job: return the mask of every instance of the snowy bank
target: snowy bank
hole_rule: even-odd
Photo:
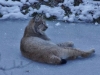
[[[10,0],[0,0],[0,19],[7,19],[9,18],[14,19],[23,18],[21,19],[26,19],[33,16],[35,12],[41,13],[41,12],[45,13],[46,18],[61,20],[67,22],[93,22],[100,23],[100,1],[96,1],[88,0],[90,1],[85,0],[81,0],[82,2],[80,4],[76,5],[75,4],[74,0],[57,0],[59,1],[53,0],[54,1],[50,0],[12,0],[14,1]]]

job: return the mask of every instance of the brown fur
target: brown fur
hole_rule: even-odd
[[[83,57],[87,57],[93,53],[94,53],[94,50],[91,50],[87,52],[81,51],[77,49],[72,48],[73,44],[71,43],[64,44],[62,45],[63,44],[58,44],[56,45],[55,43],[51,42],[49,38],[48,38],[44,32],[47,28],[46,24],[43,18],[44,17],[40,15],[36,15],[36,17],[32,18],[29,23],[27,27],[25,29],[24,35],[21,40],[20,46],[21,52],[23,56],[32,60],[34,60],[40,62],[51,64],[61,64],[63,62],[62,59],[66,60],[69,59],[74,59],[78,57],[79,56]],[[70,46],[72,47],[67,47]]]

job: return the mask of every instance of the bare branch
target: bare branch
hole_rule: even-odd
[[[14,63],[13,67],[9,68],[0,67],[0,70],[5,71],[6,71],[19,68],[23,68],[31,64],[32,62],[32,61],[24,65],[23,64],[22,60],[20,63],[21,64],[16,66],[15,64],[15,60]]]

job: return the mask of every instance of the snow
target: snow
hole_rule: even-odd
[[[100,75],[100,71],[99,73],[100,67],[100,47],[100,24],[96,25],[89,23],[67,23],[55,21],[47,21],[47,23],[49,27],[47,31],[46,30],[46,34],[50,37],[53,42],[58,43],[62,42],[71,41],[75,44],[75,47],[83,50],[86,51],[92,48],[95,48],[96,53],[90,57],[89,58],[72,60],[68,61],[68,63],[64,65],[52,65],[35,62],[23,57],[21,54],[20,49],[20,41],[23,35],[24,30],[29,21],[29,19],[27,20],[4,20],[0,21],[0,75],[75,75],[73,74],[80,75]],[[61,25],[56,26],[57,23],[60,23]]]
[[[50,14],[48,13],[46,13],[46,17],[49,18],[50,16]]]
[[[48,0],[43,0],[46,2],[48,2]]]
[[[26,0],[21,0],[21,1],[24,5],[26,2]]]
[[[67,6],[73,6],[74,0],[64,0],[63,4]]]
[[[74,22],[75,16],[75,14],[73,14],[69,16],[68,21],[70,22]]]
[[[96,23],[95,21],[95,25],[98,25],[97,21]]]
[[[23,16],[24,19],[27,18],[27,14],[26,16],[19,12],[17,13],[11,13],[4,15],[2,19],[10,18],[11,19],[21,19]]]
[[[74,5],[74,0],[64,0],[64,2],[63,3],[59,3],[58,6],[52,7],[45,5],[41,5],[39,9],[34,8],[30,7],[27,9],[29,10],[27,14],[25,14],[21,13],[26,11],[21,9],[24,4],[28,4],[29,5],[34,4],[34,2],[39,2],[36,0],[29,0],[27,3],[27,0],[15,1],[10,0],[6,1],[4,0],[0,0],[0,14],[4,15],[2,16],[4,17],[0,17],[0,19],[9,19],[9,17],[13,19],[24,18],[22,19],[27,19],[35,12],[40,12],[38,13],[44,12],[47,18],[51,17],[52,16],[56,16],[58,20],[66,21],[67,23],[67,21],[70,22],[82,22],[80,21],[85,22],[93,22],[93,19],[96,19],[100,17],[100,1],[96,1],[90,0],[86,1],[88,0],[83,0],[83,3],[78,6],[74,6],[73,3]],[[62,5],[69,7],[71,10],[72,14],[68,15],[65,15],[65,11],[61,8],[61,4]],[[43,0],[46,2],[48,2],[48,0]],[[16,15],[17,14],[19,15]]]
[[[68,18],[68,16],[65,16],[63,19],[65,22]]]
[[[61,19],[61,17],[63,17],[65,13],[63,9],[60,8],[62,7],[56,7],[52,8],[48,6],[44,5],[41,5],[40,9],[35,12],[37,12],[41,13],[42,12],[46,13],[47,18],[48,17],[47,13],[52,16],[54,15],[58,17],[59,18],[57,19]],[[55,12],[55,10],[56,10],[56,11]],[[58,16],[58,15],[59,15],[60,16]]]
[[[20,8],[17,6],[13,6],[11,7],[1,7],[0,11],[1,10],[3,12],[1,12],[3,15],[2,19],[12,18],[13,19],[23,18],[27,18],[28,13],[27,15],[23,15],[20,11]]]
[[[54,24],[57,26],[61,25],[59,21],[58,23]]]
[[[30,4],[31,3],[37,2],[37,0],[29,0]]]
[[[17,1],[14,1],[14,2],[10,0],[6,1],[4,0],[0,0],[0,4],[10,6],[22,6],[22,3]]]

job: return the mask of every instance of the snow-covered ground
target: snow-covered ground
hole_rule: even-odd
[[[49,27],[47,31],[46,30],[46,34],[50,37],[52,41],[56,43],[68,41],[73,41],[75,45],[76,48],[79,48],[85,51],[86,51],[92,48],[95,48],[96,54],[88,58],[82,59],[78,59],[70,61],[68,61],[68,63],[64,65],[51,65],[40,63],[33,61],[30,60],[23,57],[20,52],[20,41],[22,37],[24,30],[25,26],[27,25],[29,20],[3,20],[1,21],[0,22],[0,75],[100,75],[100,25],[96,25],[88,23],[80,24],[82,23],[66,23],[54,21],[47,21],[47,23]]]
[[[45,5],[41,5],[39,9],[34,8],[30,7],[29,8],[23,7],[26,9],[22,9],[23,6],[25,5],[30,6],[32,2],[34,5],[34,2],[36,2],[39,0],[29,0],[27,3],[27,0],[20,0],[20,2],[18,1],[14,1],[10,0],[6,1],[4,0],[0,0],[0,15],[1,15],[0,19],[10,19],[8,18],[15,19],[20,19],[18,18],[26,19],[30,17],[34,12],[38,12],[39,13],[44,12],[47,18],[51,17],[52,16],[56,16],[58,20],[61,20],[71,22],[78,22],[80,21],[91,22],[95,21],[93,20],[96,19],[100,18],[100,1],[87,0],[83,0],[83,3],[78,6],[74,6],[74,0],[64,0],[64,2],[63,3],[59,3],[57,6],[53,7],[52,7]],[[69,11],[66,7],[65,10],[61,7],[63,4],[64,6],[69,8],[71,10]],[[47,2],[49,1],[47,0],[43,0]],[[72,13],[69,13],[70,12]],[[24,13],[26,14],[23,14]]]

